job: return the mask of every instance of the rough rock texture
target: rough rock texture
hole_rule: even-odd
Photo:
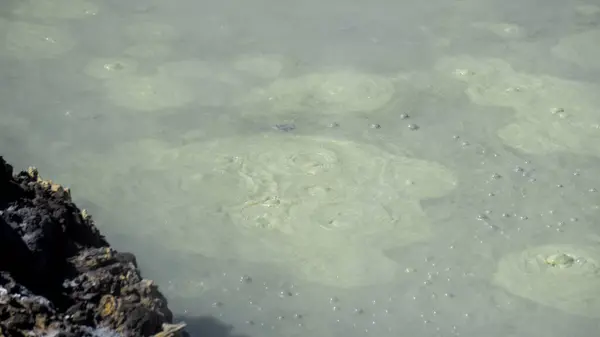
[[[137,267],[134,254],[116,252],[98,231],[89,215],[76,207],[71,200],[69,190],[40,178],[36,169],[31,168],[27,171],[13,175],[13,168],[0,156],[0,336],[158,336],[162,337],[187,335],[183,330],[184,324],[172,324],[172,314],[167,306],[167,302],[152,281],[143,279]]]

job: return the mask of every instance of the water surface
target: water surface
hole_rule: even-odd
[[[596,97],[600,83],[600,7],[592,1],[379,1],[282,2],[261,0],[243,2],[45,0],[41,1],[9,1],[0,12],[0,101],[0,139],[3,155],[20,170],[34,164],[46,176],[72,188],[75,201],[90,212],[115,248],[136,253],[145,277],[157,280],[177,315],[189,322],[193,334],[261,336],[595,336],[599,328],[600,298],[599,212],[600,100]]]

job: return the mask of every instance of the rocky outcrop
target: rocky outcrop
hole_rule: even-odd
[[[167,306],[167,302],[153,282],[142,278],[138,269],[134,254],[115,251],[96,228],[89,214],[78,208],[71,200],[69,190],[42,178],[34,167],[14,175],[12,167],[0,156],[0,336],[151,336],[162,337],[187,335],[183,330],[184,324],[172,324],[172,314]]]

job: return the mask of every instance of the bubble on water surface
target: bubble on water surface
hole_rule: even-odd
[[[96,58],[89,61],[84,70],[86,74],[92,77],[103,80],[112,79],[134,74],[137,70],[138,64],[135,60],[127,58]]]
[[[73,37],[66,31],[58,27],[47,25],[35,24],[22,21],[9,21],[0,19],[0,30],[4,32],[2,40],[4,46],[4,50],[0,49],[0,53],[5,53],[13,57],[21,59],[48,59],[55,58],[73,49],[76,43]]]
[[[594,317],[600,317],[600,250],[596,247],[580,247],[564,244],[557,244],[534,247],[520,252],[509,254],[502,258],[493,277],[493,282],[518,296],[573,314]]]
[[[516,121],[498,130],[498,136],[508,145],[528,153],[543,154],[560,151],[568,151],[580,154],[600,156],[600,149],[596,146],[600,141],[600,116],[597,112],[597,108],[600,104],[600,87],[593,84],[568,80],[545,75],[537,75],[516,71],[505,61],[498,59],[480,59],[469,56],[458,56],[439,60],[436,68],[467,84],[466,93],[473,102],[481,105],[514,108]]]

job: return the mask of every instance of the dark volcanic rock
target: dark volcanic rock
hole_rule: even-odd
[[[152,281],[142,279],[133,254],[114,251],[98,231],[89,215],[76,207],[71,200],[69,190],[39,177],[37,170],[33,168],[13,176],[13,168],[0,157],[0,337],[17,336],[172,336],[187,335],[182,329],[184,324],[172,324],[172,314],[167,306],[167,302]]]

